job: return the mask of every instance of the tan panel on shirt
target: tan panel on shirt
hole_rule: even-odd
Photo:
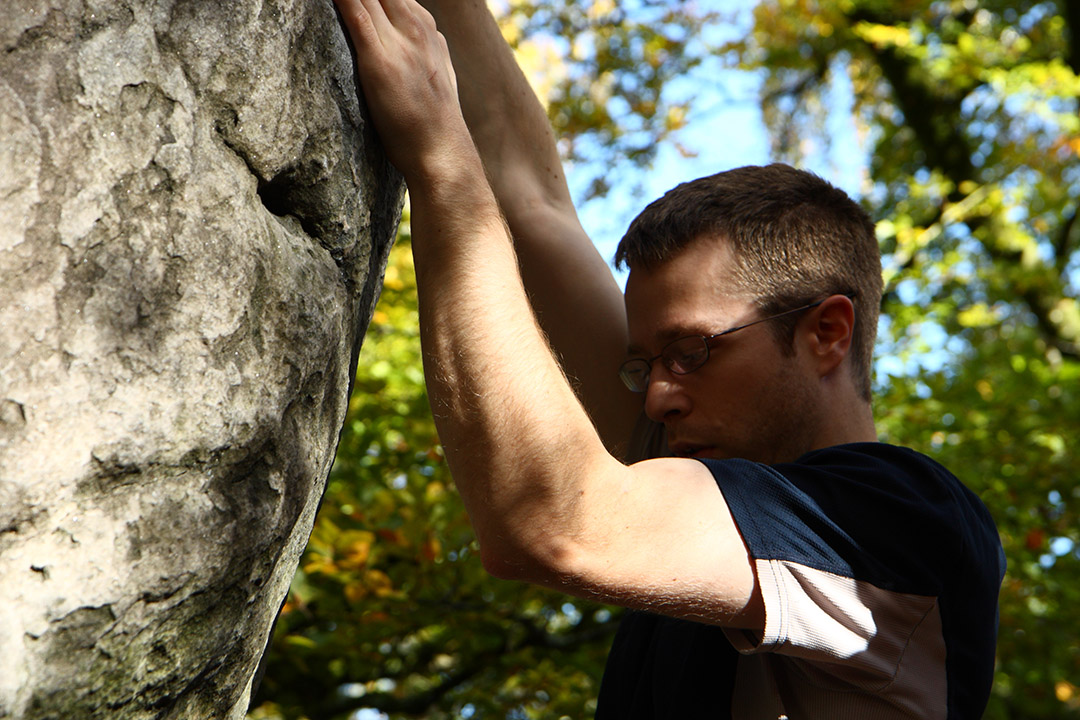
[[[725,631],[733,645],[741,654],[733,706],[734,720],[766,720],[812,718],[836,720],[891,720],[905,718],[944,720],[947,713],[945,647],[937,598],[883,590],[870,584],[787,561],[756,560],[756,569],[766,609],[766,628],[760,640],[740,631]]]

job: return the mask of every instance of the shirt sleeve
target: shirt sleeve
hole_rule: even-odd
[[[890,464],[861,453],[833,450],[808,461],[771,467],[740,460],[708,462],[750,552],[765,606],[765,628],[761,634],[729,629],[728,640],[743,654],[771,653],[809,661],[803,672],[819,674],[823,683],[841,683],[872,691],[894,683],[902,676],[920,684],[941,676],[945,655],[939,602],[945,569],[959,555],[961,542],[951,526],[952,493],[935,473],[913,472],[905,455]]]

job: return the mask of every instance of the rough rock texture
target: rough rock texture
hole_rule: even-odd
[[[376,148],[357,102],[350,54],[329,0],[4,0],[0,35],[0,509],[0,718],[238,718],[244,716],[254,670],[308,534],[336,447],[359,343],[372,309],[402,199],[400,181]]]

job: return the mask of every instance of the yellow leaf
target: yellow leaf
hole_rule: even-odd
[[[509,15],[499,19],[499,28],[504,39],[510,47],[515,47],[520,41],[522,37],[522,32],[520,27],[509,19]]]
[[[854,29],[855,33],[864,40],[877,48],[892,47],[904,48],[911,44],[911,34],[908,28],[864,22],[859,22]]]
[[[358,603],[366,597],[368,592],[363,582],[353,582],[346,585],[344,589],[344,595],[349,602],[354,604]]]
[[[405,285],[401,277],[397,267],[393,265],[389,265],[385,271],[384,280],[384,287],[390,290],[398,291],[403,289]]]
[[[593,0],[588,12],[588,17],[592,20],[599,20],[611,14],[615,11],[616,7],[614,0]]]
[[[365,587],[379,597],[385,597],[393,593],[393,585],[391,579],[384,572],[373,569],[365,571],[364,578],[364,583]]]
[[[362,568],[367,564],[372,546],[375,540],[374,534],[368,531],[354,530],[342,534],[341,542],[339,545],[341,558],[339,564],[341,568],[349,570],[357,570]]]
[[[302,569],[305,574],[332,574],[338,571],[338,568],[331,558],[323,556],[315,556],[304,565]]]
[[[668,130],[673,131],[683,128],[686,124],[686,108],[682,106],[672,106],[668,111],[665,121],[665,125]]]
[[[998,323],[998,318],[992,309],[984,303],[978,303],[959,312],[957,316],[957,320],[962,326],[972,328],[990,327]]]
[[[546,109],[549,104],[549,99],[553,94],[555,89],[567,76],[566,61],[550,41],[542,42],[531,40],[524,40],[515,48],[514,56],[538,99]]]
[[[444,496],[446,489],[444,484],[435,480],[434,482],[428,483],[425,488],[425,500],[428,502],[435,502]]]

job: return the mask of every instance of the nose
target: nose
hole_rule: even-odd
[[[645,413],[650,420],[659,423],[667,422],[688,414],[691,408],[690,399],[679,381],[679,377],[671,373],[659,362],[654,364],[650,374],[645,400]]]

